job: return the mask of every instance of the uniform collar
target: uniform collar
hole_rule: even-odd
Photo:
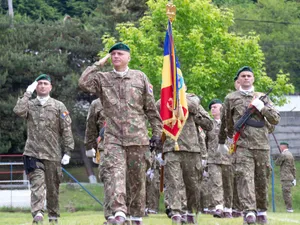
[[[126,69],[126,70],[122,72],[119,72],[114,69],[113,68],[113,72],[117,74],[122,77],[123,77],[128,73],[129,69],[128,65]]]
[[[247,90],[243,90],[241,86],[239,90],[242,94],[247,95],[251,95],[252,96],[254,92],[254,86],[251,87],[251,88]]]

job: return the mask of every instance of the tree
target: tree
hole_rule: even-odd
[[[276,81],[267,76],[264,66],[264,55],[259,45],[259,37],[253,33],[249,33],[245,35],[239,35],[227,32],[233,24],[233,13],[229,10],[221,10],[211,4],[209,0],[176,0],[173,1],[177,8],[177,12],[176,19],[173,23],[173,33],[177,54],[189,92],[193,92],[199,95],[204,96],[203,101],[204,107],[213,98],[217,97],[223,99],[228,92],[233,89],[233,78],[237,70],[242,66],[247,65],[251,66],[254,70],[256,81],[255,85],[257,90],[262,91],[266,91],[271,85],[274,90],[272,94],[276,103],[281,104],[285,101],[283,94],[293,92],[293,85],[288,84],[289,78],[288,74],[281,73],[277,74]],[[117,29],[119,33],[119,40],[128,44],[131,48],[131,58],[130,67],[140,69],[146,73],[154,86],[155,97],[159,99],[162,64],[163,60],[163,44],[167,22],[167,18],[165,10],[166,1],[162,0],[149,0],[148,3],[149,10],[144,17],[139,20],[139,26],[129,23],[118,24]],[[106,53],[110,46],[117,41],[117,38],[105,34],[102,39],[105,46],[105,51],[98,53],[102,56]]]
[[[300,49],[299,51],[300,33],[300,2],[296,1],[272,0],[260,0],[255,4],[251,3],[251,1],[246,2],[243,4],[237,4],[230,0],[224,0],[223,2],[225,6],[230,7],[234,10],[235,22],[232,27],[231,30],[237,33],[246,34],[250,32],[256,32],[260,37],[259,43],[264,53],[266,59],[265,62],[267,74],[274,79],[279,72],[282,71],[290,74],[290,80],[296,88],[296,92],[300,92],[300,79],[299,75],[300,70],[299,59]]]

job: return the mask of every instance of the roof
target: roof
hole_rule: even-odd
[[[287,95],[286,97],[288,101],[289,102],[282,106],[276,106],[276,109],[280,111],[280,112],[295,111],[300,111],[300,95]]]

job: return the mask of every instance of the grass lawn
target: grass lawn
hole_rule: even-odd
[[[103,213],[94,211],[80,211],[82,212],[66,213],[62,213],[58,223],[61,225],[100,225],[104,222]],[[10,213],[0,212],[0,224],[7,225],[31,225],[32,219],[30,213]],[[291,225],[300,224],[300,214],[298,213],[289,214],[285,213],[269,213],[269,225]],[[198,224],[203,225],[242,225],[243,223],[241,218],[231,219],[218,219],[214,218],[210,215],[200,215],[198,219]],[[167,218],[166,214],[158,214],[156,215],[151,215],[148,217],[144,218],[144,225],[171,225],[171,220]],[[44,225],[48,224],[46,215]]]
[[[79,185],[72,183],[62,183],[60,189],[60,201],[59,201],[61,213],[60,224],[71,225],[101,225],[104,221],[102,206],[83,190]],[[269,197],[269,210],[268,214],[269,218],[269,224],[273,225],[285,224],[289,225],[296,224],[300,224],[300,161],[296,162],[297,172],[297,186],[292,188],[293,202],[293,206],[295,213],[289,214],[286,213],[282,195],[279,174],[279,167],[275,167],[275,197],[276,213],[273,213],[271,197],[271,180],[270,178]],[[32,220],[29,208],[0,208],[0,225],[31,224]],[[204,225],[242,225],[242,219],[216,219],[209,215],[201,215],[198,219],[199,224]],[[161,214],[153,215],[144,219],[144,225],[171,225],[171,222],[164,213],[163,196],[161,196],[160,203],[160,210]],[[104,198],[103,190],[103,186],[98,184],[88,184],[84,186],[88,191],[102,202]],[[87,180],[81,180],[80,177],[84,177],[84,168],[75,167],[66,169],[81,182],[85,182]],[[71,181],[66,174],[65,175],[65,181]],[[47,215],[45,224],[47,224]]]

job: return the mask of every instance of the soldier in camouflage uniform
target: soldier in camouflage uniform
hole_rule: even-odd
[[[147,171],[146,176],[147,174],[146,181],[146,209],[145,213],[146,215],[151,214],[157,214],[159,208],[160,190],[160,164],[158,160],[159,157],[161,157],[161,153],[156,156],[155,151],[153,152],[152,153],[152,164],[150,168]]]
[[[182,186],[181,181],[183,179],[186,190],[187,206],[188,213],[186,222],[189,224],[195,224],[196,222],[194,211],[198,212],[200,200],[200,183],[202,175],[201,155],[197,129],[199,125],[206,130],[211,130],[213,124],[207,113],[200,104],[199,98],[191,93],[186,95],[188,106],[189,116],[178,139],[179,151],[175,151],[175,143],[171,138],[167,137],[163,146],[163,151],[165,155],[165,183],[169,206],[172,211],[172,224],[181,224],[182,220],[181,216],[184,212],[182,204],[182,196],[178,192]],[[157,103],[157,108],[160,108],[160,99]]]
[[[231,157],[232,159],[233,180],[233,192],[232,211],[232,216],[236,218],[237,217],[241,217],[243,216],[243,212],[242,207],[239,201],[237,193],[237,184],[235,172],[236,153],[232,153]],[[234,79],[234,86],[236,91],[238,91],[240,87],[240,83],[238,79],[238,76],[235,76]],[[219,129],[223,129],[222,126],[226,127],[225,123],[227,122],[225,121],[221,121],[221,128]],[[225,115],[223,118],[225,119]],[[223,110],[222,113],[224,113]]]
[[[103,114],[103,107],[99,98],[92,102],[87,116],[86,125],[85,137],[84,142],[86,150],[86,157],[93,157],[93,161],[99,164],[99,177],[100,181],[104,183],[104,189],[107,190],[106,193],[112,189],[106,187],[109,182],[105,182],[111,177],[105,165],[106,164],[106,160],[104,152],[103,139],[99,141],[98,140],[100,137],[101,129],[105,129],[104,126],[105,122],[105,118]],[[113,213],[109,206],[108,196],[111,196],[111,194],[104,196],[104,215],[107,221],[103,224],[108,224],[110,221],[114,221]],[[99,152],[100,156],[100,162],[96,162],[96,148]]]
[[[204,214],[208,214],[210,213],[210,209],[209,208],[211,196],[210,197],[209,173],[208,175],[207,160],[208,156],[206,144],[205,138],[206,140],[206,135],[204,131],[201,127],[198,127],[199,134],[199,141],[202,158],[203,175],[202,177],[200,195],[200,209]]]
[[[109,205],[113,212],[115,217],[115,224],[125,224],[126,214],[131,216],[132,224],[142,224],[142,216],[144,216],[145,206],[145,189],[146,157],[150,157],[148,132],[146,122],[147,117],[152,128],[152,137],[150,141],[152,145],[157,145],[161,142],[162,126],[162,121],[156,108],[153,93],[153,88],[145,74],[138,70],[133,70],[128,68],[128,64],[130,60],[130,50],[128,46],[122,43],[117,43],[109,49],[109,54],[84,71],[79,80],[79,87],[83,90],[98,95],[103,105],[103,111],[107,125],[105,133],[104,143],[106,162],[106,167],[111,175],[108,186],[110,191],[105,190],[105,194],[109,196]],[[114,67],[113,71],[107,72],[103,72],[100,70],[111,56],[111,58]]]
[[[265,122],[266,121],[273,125],[279,124],[280,118],[279,112],[273,107],[272,103],[268,97],[265,98],[264,102],[258,98],[264,93],[254,92],[253,81],[254,83],[254,75],[250,67],[245,66],[238,71],[237,75],[240,82],[240,90],[227,95],[224,102],[224,114],[226,122],[226,130],[220,130],[218,151],[227,152],[228,149],[225,143],[227,137],[233,137],[235,131],[234,126],[237,122],[244,114],[247,108],[250,104],[258,110],[251,117],[252,124],[244,127],[236,144],[236,158],[237,190],[240,202],[244,211],[244,222],[250,224],[263,224],[267,223],[267,208],[268,182],[270,171],[270,149],[268,137],[269,129]],[[254,123],[259,125],[253,125]]]
[[[275,162],[277,166],[280,166],[280,177],[282,188],[283,197],[286,207],[287,212],[293,212],[292,204],[291,187],[296,185],[296,170],[295,165],[294,158],[292,154],[288,149],[288,143],[286,142],[281,142],[280,145],[280,149],[281,153]]]
[[[213,211],[213,216],[220,218],[232,218],[232,209],[233,187],[233,176],[231,162],[231,158],[229,152],[217,152],[218,142],[218,136],[221,124],[221,119],[220,119],[222,103],[220,99],[213,99],[209,104],[209,108],[213,117],[214,126],[213,130],[206,133],[206,138],[208,153],[208,171],[210,179],[210,194],[211,198],[210,207]]]
[[[104,119],[103,112],[103,107],[99,98],[97,99],[92,101],[92,102],[89,109],[86,121],[86,126],[84,142],[87,157],[94,157],[92,161],[95,161],[96,149],[103,152],[104,149],[100,147],[103,143],[103,139],[102,141],[98,143],[99,134],[102,127],[103,127],[105,118]],[[91,176],[89,177],[90,183],[96,183],[97,181],[96,179]]]
[[[23,156],[24,166],[25,170],[28,175],[31,186],[31,211],[33,218],[33,223],[43,223],[45,199],[47,201],[47,208],[50,223],[57,223],[57,218],[60,216],[59,211],[59,185],[61,181],[62,175],[61,163],[65,165],[69,163],[71,152],[74,148],[74,142],[71,129],[71,119],[65,105],[61,102],[50,97],[49,94],[52,88],[51,79],[48,75],[42,74],[29,86],[23,96],[18,100],[16,105],[13,110],[19,116],[27,120],[27,139]],[[37,98],[30,99],[31,95],[36,89]],[[65,154],[62,159],[62,148]]]

